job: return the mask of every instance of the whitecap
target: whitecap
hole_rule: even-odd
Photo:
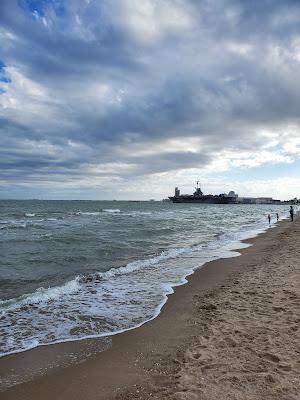
[[[102,214],[98,211],[99,212],[80,212],[77,214],[75,215],[80,215],[95,216]]]
[[[5,228],[10,229],[22,229],[27,228],[27,223],[23,221],[18,222],[16,221],[12,222],[10,222],[6,225],[4,225],[0,228],[3,229]]]

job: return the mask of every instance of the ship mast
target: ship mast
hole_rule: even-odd
[[[195,187],[196,191],[195,194],[198,195],[202,196],[203,194],[203,192],[201,190],[201,184],[199,187],[199,182],[197,179],[196,185],[197,183],[196,189]]]

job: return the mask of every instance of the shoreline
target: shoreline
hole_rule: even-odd
[[[187,284],[175,287],[174,294],[168,296],[168,300],[158,316],[140,327],[112,336],[112,347],[101,353],[97,353],[80,364],[70,366],[62,369],[52,370],[44,376],[39,377],[29,382],[14,386],[1,394],[4,399],[21,399],[50,398],[65,399],[69,398],[106,399],[130,389],[137,385],[149,385],[153,379],[153,366],[161,364],[167,357],[173,357],[175,365],[176,354],[197,332],[197,327],[190,323],[196,296],[204,299],[205,294],[219,289],[229,279],[236,279],[239,274],[258,263],[261,255],[269,246],[273,246],[273,241],[277,238],[291,226],[289,221],[281,221],[275,229],[270,229],[251,239],[246,239],[241,242],[254,245],[243,249],[237,249],[241,256],[237,257],[219,259],[207,263],[187,277]],[[4,359],[0,359],[0,370],[12,368],[14,363],[19,363],[25,358],[30,359],[30,363],[37,363],[44,353],[39,346],[38,348],[6,357],[8,363],[1,363]],[[81,342],[71,342],[48,346],[52,348],[50,352],[64,353],[64,348],[69,347],[68,352],[86,345]],[[294,224],[298,224],[296,216]],[[114,371],[113,376],[109,370]],[[100,339],[94,339],[96,343]]]

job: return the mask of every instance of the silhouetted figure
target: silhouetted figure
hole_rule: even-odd
[[[294,210],[293,206],[290,206],[290,216],[292,222],[293,220],[294,214]]]
[[[279,220],[279,215],[280,214],[276,213],[277,223]]]
[[[271,216],[272,215],[268,214],[268,219],[270,225],[271,220]]]

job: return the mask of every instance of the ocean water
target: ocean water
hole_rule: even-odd
[[[279,212],[281,219],[288,215],[289,206],[277,205],[223,205],[177,204],[156,202],[46,201],[0,201],[0,356],[27,350],[37,346],[92,337],[106,336],[136,327],[157,316],[174,287],[184,283],[186,277],[206,262],[217,258],[238,255],[233,249],[245,247],[239,240],[254,236],[268,228],[267,214]]]

